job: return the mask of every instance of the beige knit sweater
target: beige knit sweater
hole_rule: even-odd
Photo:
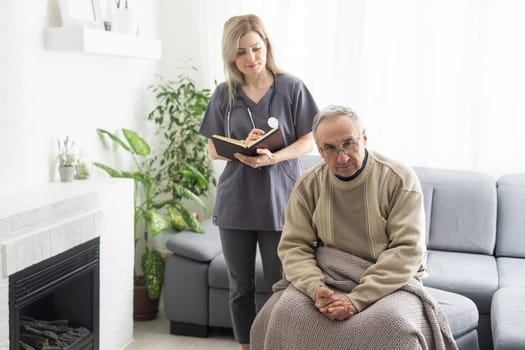
[[[343,181],[337,178],[325,164],[320,164],[303,175],[298,181],[290,197],[287,208],[285,224],[278,250],[286,277],[294,286],[314,300],[317,288],[324,284],[324,277],[316,262],[315,255],[316,247],[320,244],[347,252],[374,263],[365,271],[357,286],[348,294],[352,302],[360,312],[378,300],[405,285],[413,278],[420,279],[426,276],[426,257],[423,197],[419,181],[416,175],[410,168],[369,150],[366,166],[356,178],[349,181]]]

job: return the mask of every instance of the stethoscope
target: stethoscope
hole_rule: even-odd
[[[278,119],[272,116],[272,104],[274,97],[276,89],[276,83],[277,85],[276,79],[274,79],[273,90],[270,98],[268,112],[269,110],[269,116],[267,120],[267,125],[271,128],[277,128],[279,125]],[[243,104],[247,111],[247,113],[253,128],[257,128],[256,127],[251,110],[247,104],[242,96],[239,96]],[[231,113],[234,107],[230,106],[227,112],[227,137],[231,137],[230,131]]]

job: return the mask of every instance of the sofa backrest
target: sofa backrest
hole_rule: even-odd
[[[498,215],[497,230],[498,232],[496,246],[496,256],[525,258],[525,173],[519,174],[512,174],[501,176],[497,182],[498,204]]]
[[[433,168],[415,167],[414,169],[420,180],[424,196],[424,201],[426,220],[426,239],[428,249],[474,253],[493,255],[496,242],[497,212],[497,193],[496,180],[490,175],[477,172]],[[300,157],[305,170],[323,160],[319,155],[310,155]],[[525,236],[522,241],[525,247]],[[522,195],[525,197],[525,187]]]
[[[495,247],[497,218],[497,201],[496,180],[489,175],[470,171],[415,167],[414,169],[420,180],[424,194],[427,231],[427,249],[475,253],[492,255]]]
[[[305,171],[323,161],[322,157],[320,155],[316,154],[308,154],[304,155],[299,158]]]

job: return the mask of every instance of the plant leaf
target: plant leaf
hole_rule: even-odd
[[[161,215],[157,211],[153,209],[149,209],[144,213],[144,217],[149,228],[152,237],[156,236],[164,231],[169,228],[169,222]]]
[[[104,164],[99,163],[97,162],[93,162],[93,166],[94,165],[97,167],[102,169],[112,177],[117,178],[121,178],[125,177],[122,173],[117,170],[110,167]]]
[[[107,135],[109,137],[115,142],[128,151],[131,152],[131,150],[127,144],[118,137],[112,133],[108,131],[103,129],[97,128],[97,133],[101,136]]]
[[[153,300],[159,298],[163,284],[164,278],[165,262],[161,255],[157,250],[147,249],[143,255],[141,260],[141,264],[143,271],[149,298]]]
[[[205,212],[209,212],[209,210],[204,202],[194,193],[188,189],[175,183],[174,182],[173,186],[178,195],[182,197],[183,198],[187,198],[192,200],[196,202]]]
[[[191,176],[196,180],[201,187],[206,188],[208,185],[208,181],[204,175],[195,167],[190,164],[186,161],[183,161],[183,162],[187,169],[191,172]]]
[[[179,208],[168,208],[170,209],[174,212],[176,211],[181,218],[181,219],[186,227],[182,230],[187,230],[198,233],[204,233],[204,229],[201,223],[197,220],[196,216],[188,211],[185,207],[181,206],[177,207]],[[175,226],[174,229],[175,231]]]
[[[170,207],[169,206],[168,211],[170,217],[173,230],[177,232],[183,231],[189,229],[189,226],[181,212],[176,208],[174,207]]]
[[[127,129],[123,128],[122,130],[124,135],[126,139],[130,145],[134,153],[139,155],[142,156],[146,156],[151,153],[151,149],[148,143],[134,131]]]

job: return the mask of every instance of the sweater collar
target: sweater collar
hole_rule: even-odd
[[[367,163],[368,157],[368,151],[369,150],[365,149],[365,156],[361,168],[356,171],[353,175],[349,176],[342,176],[335,174],[335,175],[339,180],[346,181],[350,181],[356,178],[362,172],[365,167]]]

